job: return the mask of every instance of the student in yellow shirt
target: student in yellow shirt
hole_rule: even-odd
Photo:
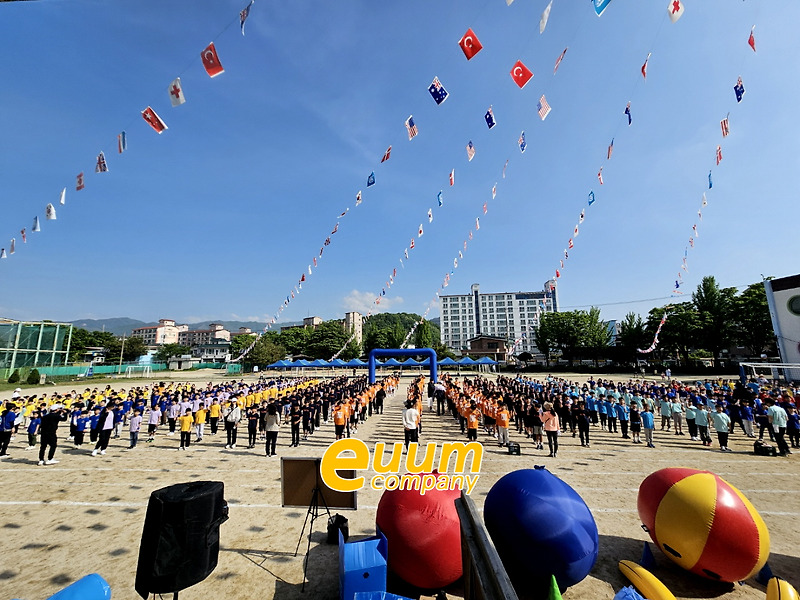
[[[190,446],[191,438],[191,431],[194,419],[193,415],[191,411],[187,411],[185,414],[177,419],[180,427],[180,450],[184,450]]]
[[[197,439],[195,440],[195,444],[203,440],[204,428],[208,411],[205,407],[205,405],[201,403],[195,415],[194,423],[196,431]]]
[[[211,433],[212,436],[217,434],[218,425],[221,414],[221,407],[220,403],[218,399],[214,398],[208,410],[208,415],[210,423]]]

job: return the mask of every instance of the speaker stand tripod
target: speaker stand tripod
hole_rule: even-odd
[[[310,526],[309,530],[306,555],[304,560],[303,577],[304,575],[301,591],[304,591],[310,550],[311,539],[314,529],[314,521],[321,516],[320,500],[329,519],[331,514],[323,495],[319,487],[315,485],[304,522],[297,545],[295,553],[295,557],[297,556],[299,549],[305,530],[310,518]]]

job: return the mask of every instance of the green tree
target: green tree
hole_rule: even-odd
[[[106,350],[106,355],[105,359],[106,363],[115,364],[119,363],[120,359],[120,354],[122,351],[122,358],[123,362],[134,362],[141,356],[146,355],[148,350],[142,339],[137,337],[125,338],[124,343],[124,350],[122,338],[118,338],[107,332],[93,332],[96,334],[103,334],[100,339],[104,341],[102,345]]]
[[[272,336],[265,334],[260,337],[248,354],[243,357],[242,362],[246,369],[252,369],[253,365],[262,368],[283,358],[286,354],[286,349],[275,341],[277,336]],[[238,342],[237,353],[232,352],[232,358],[236,358],[252,343],[255,336],[246,336],[237,336],[236,340],[244,338],[243,342]]]
[[[648,341],[647,346],[651,343],[660,322],[665,312],[669,313],[666,321],[659,336],[659,344],[657,348],[657,354],[663,357],[675,352],[679,354],[683,362],[687,364],[690,350],[697,347],[697,333],[699,325],[697,312],[692,302],[685,302],[651,309],[648,315],[646,329]]]
[[[585,312],[584,323],[585,328],[584,333],[583,346],[588,348],[596,366],[598,358],[609,346],[613,337],[607,322],[602,321],[600,317],[600,309],[596,307],[591,307],[589,311]]]
[[[568,312],[548,313],[542,315],[536,334],[537,346],[545,355],[548,359],[553,350],[557,349],[561,351],[564,358],[572,365],[578,348],[586,345],[588,325],[590,320],[587,311],[569,311]],[[548,351],[543,350],[543,345],[547,345]]]
[[[620,358],[625,361],[630,361],[635,365],[638,358],[638,354],[637,349],[646,348],[649,344],[647,333],[645,328],[645,324],[641,316],[631,312],[626,315],[624,319],[620,322],[619,333],[617,339],[617,345],[621,353]]]
[[[736,297],[733,304],[733,311],[736,323],[736,338],[738,342],[747,347],[753,355],[759,355],[766,350],[771,350],[775,345],[775,337],[765,291],[763,283],[757,283],[749,286]]]
[[[313,330],[305,327],[293,327],[283,331],[278,335],[277,343],[285,348],[288,353],[293,355],[300,354],[309,354],[307,349]]]
[[[431,348],[434,342],[433,333],[431,326],[427,320],[422,320],[417,327],[414,336],[414,344],[416,348]]]
[[[323,322],[311,331],[305,353],[314,358],[328,359],[345,346],[348,342],[351,332],[345,331],[341,321],[335,320]]]
[[[705,276],[692,295],[692,301],[697,311],[699,346],[711,351],[715,358],[719,358],[722,349],[731,344],[735,338],[735,329],[733,319],[734,300],[736,293],[735,288],[720,288],[713,276]]]
[[[94,345],[94,338],[93,333],[85,329],[77,327],[73,327],[72,336],[70,343],[69,361],[74,363],[82,360],[87,347]],[[64,345],[66,345],[68,337],[65,335]]]
[[[15,384],[19,382],[20,381],[20,377],[19,370],[15,369],[9,378],[8,381],[9,384]]]
[[[168,362],[170,358],[180,356],[186,355],[191,353],[191,348],[187,346],[179,344],[165,344],[159,348],[155,355],[155,360],[162,362]]]
[[[26,379],[26,383],[29,385],[39,385],[41,375],[37,368],[33,368],[29,373]]]

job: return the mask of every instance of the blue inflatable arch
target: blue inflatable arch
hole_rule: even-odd
[[[430,348],[404,349],[376,349],[370,351],[368,360],[369,380],[370,384],[375,383],[376,379],[375,375],[376,361],[376,357],[395,356],[407,356],[426,355],[430,360],[430,376],[432,381],[437,381],[437,356],[435,351]]]

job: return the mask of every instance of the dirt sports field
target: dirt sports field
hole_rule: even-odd
[[[35,451],[25,451],[24,435],[17,436],[10,450],[13,459],[0,462],[0,599],[42,600],[86,574],[97,572],[110,582],[115,600],[137,599],[133,586],[141,532],[149,494],[155,489],[183,481],[223,480],[231,518],[221,528],[222,547],[217,568],[205,581],[180,593],[184,600],[338,598],[337,547],[325,544],[325,523],[319,521],[313,532],[307,590],[301,593],[303,555],[294,555],[306,510],[281,508],[280,459],[264,457],[264,448],[224,450],[224,436],[210,437],[187,452],[178,452],[179,438],[159,436],[156,442],[127,452],[127,439],[113,440],[106,457],[91,457],[88,449],[78,452],[67,448],[67,428],[62,424],[57,466],[38,467]],[[550,458],[513,432],[511,440],[522,443],[522,456],[512,456],[487,442],[481,477],[472,496],[480,508],[492,484],[507,472],[541,463],[577,490],[594,514],[600,534],[599,560],[589,577],[566,592],[566,600],[610,599],[626,583],[616,567],[619,559],[639,560],[646,534],[641,528],[636,509],[637,488],[645,476],[661,467],[682,466],[711,470],[742,490],[763,516],[771,534],[770,566],[775,573],[800,588],[800,453],[784,459],[752,456],[752,445],[739,433],[732,437],[730,455],[711,449],[656,430],[655,449],[631,444],[593,428],[591,448],[582,448],[576,438],[562,437],[558,458]],[[653,571],[678,598],[764,599],[764,588],[751,580],[741,585],[715,584],[685,573],[654,548],[657,564]],[[388,399],[385,415],[370,418],[357,434],[371,447],[377,441],[402,441],[401,410],[408,379],[403,380],[398,394]],[[372,535],[380,493],[367,489],[358,493],[359,510],[346,512],[352,537]],[[289,429],[279,433],[279,456],[320,456],[333,439],[333,424],[327,424],[299,448],[288,448]],[[460,433],[452,419],[424,414],[422,442],[460,440]],[[131,387],[127,380],[114,387]]]

